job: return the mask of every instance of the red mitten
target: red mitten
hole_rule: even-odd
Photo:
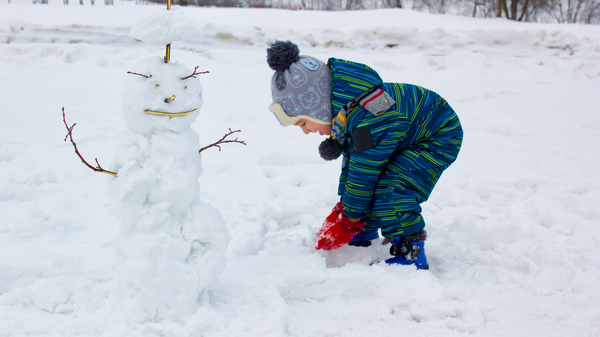
[[[326,219],[321,230],[317,234],[315,239],[316,243],[315,249],[320,250],[320,249],[329,250],[337,249],[350,242],[351,239],[357,234],[361,232],[365,225],[364,221],[361,220],[356,223],[351,222],[343,213],[343,206],[339,203],[338,203],[331,214]]]
[[[332,211],[328,217],[327,217],[323,223],[322,228],[324,228],[333,224],[339,216],[343,212],[344,208],[341,202],[339,202],[333,207]]]

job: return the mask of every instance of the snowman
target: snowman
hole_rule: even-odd
[[[123,133],[115,154],[113,165],[115,176],[108,179],[109,211],[121,220],[121,226],[115,242],[117,278],[117,288],[113,295],[114,304],[130,318],[140,321],[158,321],[164,319],[178,319],[195,313],[208,299],[207,291],[224,269],[229,236],[220,213],[210,205],[200,201],[198,180],[202,172],[201,165],[199,136],[191,127],[202,106],[202,87],[198,78],[199,73],[169,59],[170,43],[178,37],[173,34],[185,19],[169,10],[166,14],[153,14],[134,29],[149,42],[168,42],[167,57],[151,57],[140,61],[129,72],[123,95],[122,108],[127,127]],[[151,29],[172,33],[164,36],[148,31]]]

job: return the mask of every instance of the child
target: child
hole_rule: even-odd
[[[369,246],[372,240],[379,237],[378,228],[384,237],[384,244],[391,243],[390,254],[394,256],[385,261],[389,264],[413,264],[419,269],[429,269],[423,244],[426,236],[420,204],[428,199],[433,188],[443,172],[457,157],[462,143],[463,133],[459,119],[447,102],[436,93],[418,86],[399,83],[384,83],[376,72],[368,66],[331,57],[326,64],[310,56],[300,56],[298,47],[290,41],[277,41],[267,49],[267,62],[275,72],[271,82],[273,103],[269,107],[282,126],[298,125],[305,134],[318,132],[330,137],[319,146],[320,155],[326,160],[332,160],[344,155],[338,189],[341,199],[327,218],[316,237],[316,249],[333,250],[347,244],[358,246]]]

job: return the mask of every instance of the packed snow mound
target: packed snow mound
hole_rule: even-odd
[[[200,297],[206,295],[206,290],[214,283],[225,267],[227,246],[229,238],[224,221],[219,212],[210,205],[199,200],[200,187],[198,181],[201,171],[198,136],[188,125],[188,129],[176,133],[169,130],[158,130],[147,137],[134,132],[125,131],[115,154],[116,177],[109,179],[109,211],[121,220],[121,226],[114,245],[116,249],[116,269],[119,276],[117,291],[112,295],[116,307],[121,307],[124,315],[133,315],[140,321],[182,317],[195,313],[198,309]]]
[[[116,257],[117,287],[111,296],[114,311],[125,319],[141,322],[182,318],[196,313],[207,296],[207,288],[212,286],[225,267],[228,236],[224,221],[219,212],[199,199],[200,188],[198,179],[202,173],[199,136],[191,127],[202,105],[202,87],[195,72],[176,62],[167,62],[158,56],[140,60],[129,73],[123,94],[123,112],[127,125],[115,154],[114,166],[117,176],[109,180],[109,211],[121,220],[121,227],[115,241]]]

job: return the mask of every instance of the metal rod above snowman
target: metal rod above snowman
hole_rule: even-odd
[[[168,63],[170,60],[171,45],[170,43],[166,45],[166,52],[165,59],[165,63]],[[167,10],[171,11],[171,0],[167,0]]]

